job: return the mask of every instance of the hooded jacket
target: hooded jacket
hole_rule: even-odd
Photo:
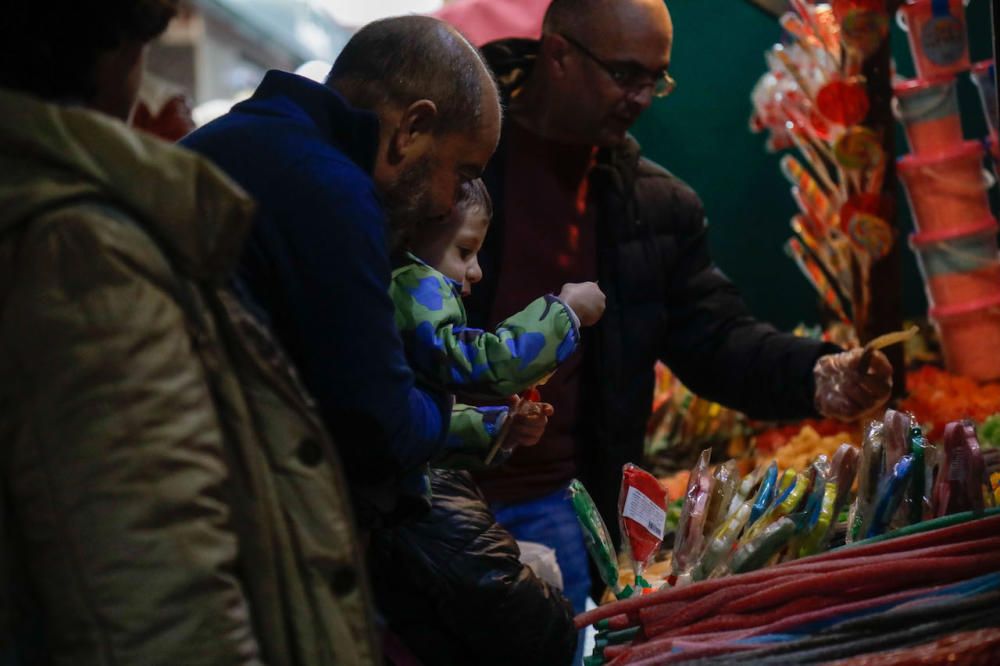
[[[83,109],[56,106],[0,89],[0,442],[0,651],[25,663],[97,664],[373,664],[378,662],[364,572],[337,453],[278,347],[222,288],[235,264],[252,216],[252,202],[215,168],[190,153],[129,130],[109,117]]]

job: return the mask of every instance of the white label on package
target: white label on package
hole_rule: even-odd
[[[635,487],[630,487],[627,493],[622,515],[639,523],[658,539],[662,540],[664,536],[666,512]]]

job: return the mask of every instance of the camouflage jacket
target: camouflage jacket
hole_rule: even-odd
[[[393,272],[390,292],[395,308],[395,321],[401,335],[407,357],[420,382],[463,396],[487,401],[505,398],[533,386],[553,372],[579,345],[578,323],[572,310],[555,296],[545,295],[532,302],[523,310],[506,319],[492,332],[469,327],[459,285],[410,253],[406,263]],[[506,416],[506,408],[456,405],[453,411],[447,450],[464,458],[470,453],[479,458],[477,453],[489,448]]]

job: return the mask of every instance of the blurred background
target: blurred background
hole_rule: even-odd
[[[710,237],[715,260],[740,287],[754,314],[783,328],[819,323],[815,293],[781,248],[788,235],[788,220],[796,209],[778,165],[779,155],[766,152],[764,135],[749,132],[750,92],[765,69],[764,52],[783,37],[773,13],[782,11],[788,0],[672,0],[667,3],[674,17],[675,41],[671,71],[679,84],[676,94],[656,101],[633,130],[647,155],[692,185],[704,200],[711,227]],[[404,13],[432,13],[458,24],[475,44],[506,36],[537,36],[547,0],[191,0],[152,50],[148,66],[153,77],[145,95],[154,109],[172,94],[183,94],[198,126],[227,111],[233,103],[249,95],[268,68],[295,71],[320,81],[353,31],[371,20]],[[992,57],[989,0],[972,0],[967,8],[970,55],[973,62]],[[913,255],[904,251],[904,317],[920,317],[926,310],[926,302]],[[975,90],[966,77],[958,81],[963,125],[968,138],[984,136],[986,131]],[[904,34],[893,25],[892,44],[898,74],[911,77],[914,71]],[[902,233],[912,230],[905,204],[900,205]],[[896,142],[899,154],[906,151],[901,129]]]

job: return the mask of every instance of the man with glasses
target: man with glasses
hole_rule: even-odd
[[[650,415],[655,361],[660,358],[695,392],[762,418],[795,418],[817,414],[852,418],[885,402],[890,392],[891,370],[885,357],[878,357],[864,378],[857,371],[858,353],[846,355],[835,345],[792,337],[753,319],[733,286],[710,261],[702,203],[687,185],[640,155],[640,148],[627,132],[655,97],[667,96],[676,86],[669,72],[673,24],[662,0],[554,0],[546,13],[541,40],[505,40],[482,47],[503,88],[508,108],[500,145],[484,177],[494,198],[495,218],[480,257],[484,278],[468,301],[470,319],[478,325],[491,325],[508,312],[520,309],[540,290],[553,290],[565,282],[597,280],[607,295],[607,311],[599,325],[583,334],[584,353],[567,363],[540,391],[556,410],[539,445],[517,451],[503,469],[480,473],[478,479],[500,522],[519,539],[542,542],[556,549],[568,597],[581,611],[590,588],[586,551],[564,489],[575,475],[589,488],[610,528],[617,533],[617,505],[622,464],[641,460],[646,423]]]

